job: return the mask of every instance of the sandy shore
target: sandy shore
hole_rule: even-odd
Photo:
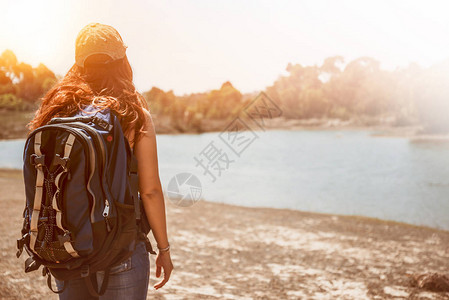
[[[168,202],[167,207],[172,253],[175,269],[170,282],[160,291],[150,290],[148,299],[449,299],[449,294],[426,291],[413,286],[410,275],[428,272],[436,272],[449,275],[449,232],[359,217],[347,217],[262,208],[246,208],[202,201],[191,207],[185,208],[177,207]],[[0,225],[0,299],[57,299],[48,289],[39,271],[26,275],[23,271],[24,254],[19,260],[15,256],[15,241],[19,235],[24,199],[21,172],[2,170],[0,174],[0,210],[2,214]],[[154,274],[154,257],[152,257],[151,283],[156,282]]]

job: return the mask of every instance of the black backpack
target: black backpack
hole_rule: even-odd
[[[99,109],[93,106],[87,106],[75,116],[66,118],[54,118],[46,125],[31,132],[26,141],[23,155],[24,163],[23,168],[26,196],[26,204],[23,215],[24,219],[21,239],[17,241],[17,258],[21,255],[24,247],[30,256],[25,263],[25,272],[35,271],[43,264],[43,275],[47,277],[48,286],[54,293],[61,293],[64,289],[56,292],[51,286],[51,275],[63,281],[79,278],[84,278],[91,294],[97,296],[104,294],[107,287],[110,268],[120,263],[130,257],[135,248],[136,241],[140,239],[145,240],[148,252],[155,254],[147,237],[150,229],[138,192],[137,162],[124,135],[118,119],[109,109]],[[95,273],[103,270],[105,274],[102,285],[98,291]]]

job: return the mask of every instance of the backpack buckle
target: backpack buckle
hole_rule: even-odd
[[[66,167],[69,161],[69,158],[67,157],[62,157],[58,154],[57,153],[54,159],[54,163],[57,165],[61,165],[65,170],[66,168]]]
[[[98,117],[94,117],[93,120],[94,124],[95,124],[100,127],[104,130],[109,131],[112,129],[112,125],[111,125],[106,121]]]
[[[31,272],[36,270],[39,269],[39,268],[41,264],[38,262],[33,259],[35,258],[29,257],[25,262],[25,273]]]
[[[32,154],[30,158],[30,163],[36,167],[37,168],[42,167],[45,163],[45,156],[44,154],[40,156],[36,154]]]
[[[23,251],[23,249],[26,243],[28,242],[29,238],[29,234],[27,233],[19,240],[17,240],[17,250],[18,248],[16,255],[18,259],[21,255]]]
[[[66,231],[65,231],[64,235],[58,235],[57,237],[61,246],[65,244],[64,243],[73,241],[71,240],[71,236],[70,232]]]

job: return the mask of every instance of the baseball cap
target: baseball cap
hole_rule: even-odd
[[[76,39],[75,48],[75,61],[78,66],[83,67],[86,59],[90,56],[96,54],[104,54],[109,56],[113,60],[122,59],[126,54],[126,46],[117,30],[111,26],[98,23],[91,23],[82,28]]]

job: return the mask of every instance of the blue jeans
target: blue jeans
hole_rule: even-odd
[[[143,242],[138,242],[135,250],[131,257],[119,265],[115,266],[111,268],[108,286],[104,295],[99,298],[93,297],[89,292],[83,278],[66,281],[66,285],[65,289],[59,296],[59,300],[106,300],[125,299],[142,300],[146,299],[148,288],[150,268],[149,261],[149,255]],[[104,276],[104,272],[97,272],[97,280],[100,287]],[[56,279],[57,289],[62,289],[64,282]]]

